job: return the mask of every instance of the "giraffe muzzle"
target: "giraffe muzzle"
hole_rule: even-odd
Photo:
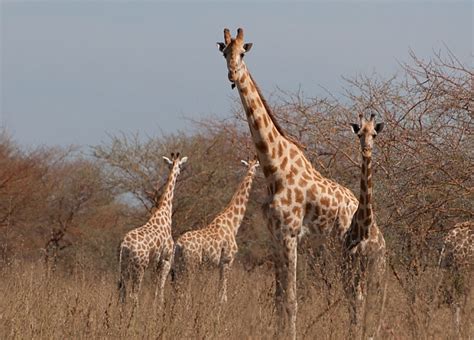
[[[233,84],[232,88],[236,87],[235,86],[235,84],[237,77],[237,70],[229,70],[228,74],[228,78],[231,83]]]

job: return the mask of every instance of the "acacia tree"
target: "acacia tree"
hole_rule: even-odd
[[[21,150],[11,139],[6,133],[2,133],[0,137],[0,229],[3,229],[1,234],[2,242],[2,258],[7,261],[22,242],[25,235],[24,229],[33,221],[41,220],[43,211],[40,204],[44,201],[44,191],[42,190],[44,183],[44,177],[49,168],[48,163],[55,158],[53,152],[41,148],[28,151]]]
[[[55,265],[60,251],[72,245],[72,241],[67,236],[72,227],[78,228],[82,225],[91,223],[89,220],[94,213],[114,201],[114,191],[106,187],[103,174],[98,164],[86,159],[76,156],[71,159],[67,159],[51,168],[45,177],[45,190],[47,194],[45,198],[44,207],[46,216],[44,222],[50,227],[50,235],[46,242],[44,247],[45,255],[45,261],[48,262],[52,260],[52,264]]]
[[[178,152],[190,158],[177,182],[173,207],[173,234],[176,236],[187,230],[196,228],[210,222],[210,218],[223,208],[232,195],[235,188],[245,170],[241,169],[239,160],[248,158],[254,155],[240,141],[240,132],[231,124],[219,124],[214,121],[203,120],[197,123],[197,130],[192,136],[181,134],[143,140],[136,135],[129,136],[123,135],[111,137],[111,142],[94,148],[94,156],[107,168],[107,177],[109,185],[119,189],[123,194],[132,196],[130,203],[138,203],[136,222],[129,227],[135,227],[144,222],[159,201],[169,170],[162,160],[162,156],[166,156],[173,152]]]

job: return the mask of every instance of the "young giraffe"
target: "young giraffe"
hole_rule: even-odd
[[[352,216],[357,207],[357,200],[351,191],[335,182],[324,177],[314,169],[296,142],[286,135],[278,123],[243,61],[244,54],[249,51],[252,44],[244,43],[243,30],[239,28],[235,39],[231,37],[229,30],[224,30],[224,43],[217,43],[227,62],[228,78],[232,84],[232,88],[237,87],[246,115],[250,130],[267,183],[268,197],[263,207],[268,221],[268,227],[272,236],[276,283],[275,300],[278,318],[278,336],[296,338],[297,295],[296,288],[297,238],[304,224],[313,232],[336,232],[341,238],[349,227]]]
[[[344,272],[345,276],[344,285],[349,301],[349,307],[351,319],[350,337],[356,339],[365,338],[367,332],[374,336],[374,319],[367,320],[368,314],[374,315],[375,305],[371,305],[366,308],[368,295],[371,301],[381,296],[381,280],[385,271],[385,240],[376,223],[373,206],[372,159],[372,151],[375,137],[382,131],[384,123],[375,123],[375,117],[373,113],[367,122],[360,114],[360,124],[351,124],[353,132],[358,136],[361,146],[362,160],[359,205],[352,219],[351,225],[344,238]],[[368,325],[372,328],[367,330]]]
[[[192,270],[198,265],[205,261],[220,267],[220,285],[219,289],[221,302],[227,302],[227,282],[228,272],[232,265],[238,249],[236,241],[236,236],[245,214],[246,208],[250,193],[252,184],[259,163],[256,159],[249,162],[242,160],[241,162],[248,167],[248,171],[231,200],[224,210],[218,215],[214,219],[209,225],[201,229],[187,232],[180,236],[176,242],[175,261],[176,271],[182,273]],[[187,277],[185,281],[190,281]]]
[[[171,235],[172,217],[172,203],[175,185],[177,178],[180,173],[182,165],[187,161],[187,157],[179,158],[179,153],[175,154],[171,153],[171,159],[163,156],[164,161],[170,166],[170,173],[158,206],[156,210],[146,224],[128,232],[123,239],[120,246],[119,268],[120,272],[119,281],[120,298],[121,302],[125,302],[126,298],[126,287],[130,282],[132,287],[130,294],[136,306],[138,303],[138,296],[145,271],[151,262],[156,268],[158,272],[157,285],[156,285],[154,302],[155,304],[159,289],[159,306],[162,306],[164,297],[163,290],[166,278],[170,270],[173,254],[174,243]]]
[[[443,265],[447,267],[451,270],[450,275],[450,279],[448,293],[453,299],[452,305],[454,314],[454,321],[456,328],[457,336],[461,339],[461,312],[466,307],[472,289],[471,285],[474,266],[474,221],[466,221],[455,225],[447,234],[443,240],[443,247],[440,254],[439,265]],[[472,334],[469,329],[467,334]],[[467,315],[471,315],[468,310]],[[468,325],[468,328],[472,326]]]

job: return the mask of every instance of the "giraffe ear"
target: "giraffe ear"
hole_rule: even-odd
[[[375,127],[375,131],[378,133],[379,133],[383,130],[384,126],[384,124],[382,121],[381,123],[377,123]]]
[[[353,132],[356,134],[360,131],[360,126],[357,124],[350,124]]]
[[[166,164],[171,165],[174,163],[168,158],[169,157],[163,156],[163,160],[164,160]]]
[[[180,165],[182,165],[187,162],[188,158],[189,157],[183,157],[179,162]]]
[[[217,46],[218,46],[220,52],[224,52],[222,51],[224,50],[226,46],[225,43],[221,42],[217,42]]]
[[[249,164],[247,161],[243,160],[241,160],[241,163],[246,166],[247,166],[248,168]]]
[[[246,51],[244,52],[249,52],[253,45],[253,43],[246,43],[243,45],[244,50]]]

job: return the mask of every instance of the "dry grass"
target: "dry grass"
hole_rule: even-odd
[[[187,303],[167,282],[165,304],[162,314],[152,307],[152,279],[147,275],[141,296],[141,303],[131,321],[117,302],[116,273],[76,267],[73,271],[57,271],[48,277],[42,264],[28,264],[17,262],[3,268],[0,280],[0,338],[4,339],[127,338],[157,338],[164,339],[187,338],[218,338],[235,339],[250,338],[269,339],[273,337],[276,321],[273,303],[273,277],[270,269],[259,268],[249,273],[237,265],[231,271],[227,306],[223,307],[219,317],[217,299],[217,272],[205,271],[193,277],[191,302]],[[414,303],[391,272],[387,277],[387,298],[385,312],[382,318],[380,337],[386,339],[425,338],[436,339],[457,337],[449,305],[441,303],[442,299],[419,297]],[[300,269],[299,294],[298,338],[338,339],[347,338],[348,318],[345,301],[339,284],[334,284],[330,289],[324,285],[302,264]],[[466,307],[462,333],[463,338],[472,338],[473,302],[471,298]],[[420,278],[419,285],[425,285],[427,294],[435,288],[438,281],[435,271]]]

